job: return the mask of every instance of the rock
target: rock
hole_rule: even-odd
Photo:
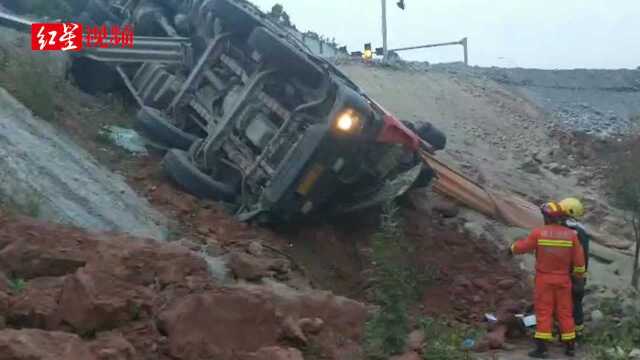
[[[242,253],[232,253],[229,263],[229,267],[233,273],[237,278],[252,281],[256,281],[266,277],[271,277],[274,273],[283,274],[290,272],[290,262],[285,259],[266,259],[256,257],[250,254]]]
[[[591,312],[591,320],[594,324],[601,323],[604,319],[604,314],[599,310],[595,310]]]
[[[249,352],[254,352],[264,347],[275,346],[283,328],[273,305],[266,296],[247,292],[240,289],[222,289],[195,295],[190,295],[179,300],[160,313],[158,325],[161,332],[167,334],[169,342],[169,349],[171,356],[182,359],[201,358],[226,358],[235,351],[242,350]]]
[[[303,318],[298,321],[298,325],[302,330],[306,334],[312,334],[314,335],[319,333],[323,330],[324,322],[321,318]]]
[[[547,165],[548,170],[555,174],[560,175],[568,175],[571,171],[567,166],[556,163],[551,163]]]
[[[530,160],[521,164],[519,168],[524,171],[528,173],[535,174],[539,174],[541,173],[540,169],[539,164],[536,160]]]
[[[248,247],[248,253],[257,257],[261,257],[263,254],[263,250],[264,252],[263,246],[260,242],[256,241],[252,241]]]
[[[472,279],[472,284],[479,289],[480,289],[488,293],[492,293],[495,288],[489,281],[488,279],[484,278],[477,278],[473,280]]]
[[[479,239],[483,237],[485,233],[485,231],[482,225],[474,222],[466,222],[463,226],[464,229],[467,234],[474,239]]]
[[[270,275],[269,270],[269,264],[265,261],[249,254],[239,253],[232,253],[228,266],[237,278],[251,281],[254,280],[259,280],[264,277],[268,277]]]
[[[497,285],[498,288],[506,291],[509,290],[515,286],[516,282],[516,280],[512,279],[505,279],[498,282]]]
[[[423,345],[425,341],[425,335],[423,331],[421,330],[413,330],[408,336],[406,343],[406,350],[409,351],[413,351],[420,352],[422,349]]]
[[[203,245],[195,242],[187,238],[183,238],[177,241],[177,243],[181,246],[185,247],[190,250],[198,252],[199,250],[200,252],[203,247]]]
[[[217,240],[213,239],[207,239],[207,244],[205,248],[205,252],[210,256],[212,257],[216,257],[220,256],[224,253],[223,252],[222,248]]]
[[[636,348],[635,347],[628,355],[628,359],[631,360],[640,360],[640,349]]]
[[[60,322],[59,315],[58,302],[64,282],[64,278],[38,278],[28,282],[25,289],[11,299],[7,316],[7,322],[15,327],[22,328],[37,328],[47,330],[56,330]]]
[[[458,216],[460,209],[456,204],[450,201],[444,200],[438,200],[433,205],[433,210],[437,213],[441,214],[444,218],[452,218]]]
[[[390,360],[422,360],[422,357],[417,353],[413,351],[405,353],[406,354],[391,357]]]
[[[299,322],[295,321],[293,318],[288,316],[285,319],[283,323],[283,330],[282,337],[290,341],[306,346],[308,342],[308,340],[303,331],[299,325]]]
[[[115,277],[111,274],[82,269],[66,279],[60,300],[60,315],[63,321],[79,332],[101,331],[114,329],[122,323],[134,320],[140,316],[141,309],[150,307],[153,296],[153,292],[148,288],[131,284]]]
[[[483,349],[487,344],[489,349],[501,349],[506,341],[506,335],[509,328],[505,325],[498,325],[496,328],[484,336],[478,343],[483,345]],[[481,348],[478,345],[477,348]]]
[[[74,274],[66,277],[59,302],[60,315],[62,320],[77,331],[104,331],[111,330],[124,322],[147,318],[151,313],[156,292],[166,288],[167,297],[177,296],[181,290],[183,294],[201,289],[211,285],[207,264],[204,260],[183,247],[175,244],[161,244],[151,241],[139,241],[128,238],[113,238],[108,241],[99,241],[92,251],[98,255],[86,255],[96,258],[91,260]]]
[[[303,354],[299,350],[292,348],[286,348],[275,346],[270,347],[261,348],[261,349],[255,353],[255,360],[304,360]]]
[[[10,360],[57,360],[61,359],[68,360],[98,360],[77,335],[60,332],[49,332],[41,330],[32,329],[14,330],[5,329],[0,332],[0,350],[1,348],[0,358]]]
[[[636,300],[629,298],[625,298],[621,304],[622,312],[625,316],[627,316],[631,317],[637,314],[640,310],[640,303]]]
[[[2,250],[0,253],[0,264],[3,270],[14,275],[15,277],[27,280],[38,277],[49,276],[56,277],[72,273],[77,269],[85,265],[86,261],[82,255],[81,250],[66,248],[64,244],[57,244],[51,247],[51,243],[45,243],[39,239],[37,233],[33,233],[35,236],[17,239],[0,239],[0,247]]]
[[[136,359],[136,355],[137,353],[134,347],[118,332],[99,333],[94,341],[93,339],[89,345],[90,350],[98,360],[132,360]]]

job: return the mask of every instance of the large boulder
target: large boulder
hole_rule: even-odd
[[[149,318],[155,306],[161,307],[164,303],[195,290],[201,290],[211,285],[205,260],[192,254],[188,249],[173,245],[160,245],[154,242],[137,241],[126,238],[113,238],[109,241],[98,241],[95,249],[96,259],[66,278],[60,300],[60,315],[63,321],[71,326],[77,331],[96,331],[111,330],[126,322]]]
[[[147,317],[151,310],[154,293],[151,289],[126,282],[110,273],[82,268],[73,275],[66,278],[61,296],[59,309],[61,320],[72,327],[75,331],[81,333],[114,329],[127,322],[136,320],[142,317]]]
[[[47,277],[43,277],[29,281],[24,289],[10,299],[7,317],[7,323],[12,326],[20,328],[36,328],[48,330],[53,330],[58,327],[60,320],[58,314],[58,300],[60,296],[64,282],[64,278]]]
[[[233,352],[254,352],[265,346],[276,346],[282,330],[281,320],[276,313],[276,310],[268,297],[258,294],[253,294],[240,289],[221,289],[205,293],[188,296],[178,301],[159,315],[159,329],[168,336],[171,355],[177,358],[184,359],[214,358],[219,359],[233,359]]]
[[[262,348],[255,353],[246,355],[241,360],[304,360],[302,353],[298,350],[294,348],[287,348],[275,346]]]
[[[29,330],[4,330],[0,331],[0,360],[98,360],[77,335],[60,332],[49,332],[41,330],[31,329]]]
[[[168,337],[170,353],[174,358],[186,359],[207,358],[230,359],[233,353],[255,353],[261,348],[275,346],[284,341],[301,345],[312,344],[328,357],[334,359],[344,359],[358,352],[367,315],[366,307],[361,303],[334,295],[329,292],[316,291],[300,292],[279,284],[271,285],[246,285],[241,287],[222,289],[191,295],[176,301],[159,315],[158,329]]]
[[[95,356],[97,360],[132,360],[137,359],[137,352],[130,342],[125,339],[120,332],[108,332],[99,334],[88,345],[91,352]]]

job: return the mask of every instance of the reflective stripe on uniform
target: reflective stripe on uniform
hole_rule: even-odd
[[[556,247],[569,248],[573,247],[573,241],[569,240],[556,240],[544,239],[540,239],[538,240],[538,244],[539,246],[552,247]]]
[[[586,271],[586,267],[584,266],[580,267],[575,267],[573,268],[573,272],[577,274],[584,274]]]
[[[550,333],[536,332],[534,337],[535,339],[546,340],[553,340],[552,333]]]
[[[566,333],[561,334],[561,340],[564,341],[568,341],[573,340],[577,337],[576,336],[575,330],[574,332]]]

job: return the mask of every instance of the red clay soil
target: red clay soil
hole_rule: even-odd
[[[504,255],[486,239],[472,239],[459,231],[439,222],[437,218],[426,217],[424,213],[407,210],[405,216],[407,226],[406,235],[415,244],[417,261],[422,268],[429,269],[435,274],[435,281],[424,293],[422,304],[424,313],[431,316],[444,316],[465,323],[471,323],[483,321],[484,314],[500,312],[517,304],[522,308],[531,301],[531,293],[526,274],[521,271],[511,259]]]
[[[367,300],[365,296],[370,274],[369,255],[371,235],[376,231],[376,219],[378,215],[375,211],[360,215],[359,219],[350,223],[349,218],[341,225],[317,224],[292,224],[276,231],[237,222],[216,203],[197,199],[183,192],[165,178],[158,167],[159,159],[145,159],[136,161],[137,174],[129,176],[132,184],[148,198],[151,203],[169,216],[178,220],[181,235],[203,242],[215,238],[224,248],[235,249],[246,248],[251,240],[257,239],[287,255],[300,269],[309,282],[316,287],[330,290],[338,294],[362,300]],[[440,224],[440,214],[405,210],[406,232],[410,240],[416,244],[416,261],[420,267],[438,273],[433,286],[426,291],[423,304],[426,313],[433,315],[448,315],[466,323],[481,321],[485,312],[496,312],[502,305],[514,302],[530,302],[531,294],[526,275],[519,270],[513,261],[501,255],[500,251],[487,240],[471,239],[454,226]],[[372,221],[362,221],[363,217]]]
[[[0,359],[105,359],[288,359],[301,359],[300,351],[289,348],[306,349],[310,347],[334,360],[357,355],[367,312],[364,304],[325,292],[311,290],[303,292],[259,285],[251,286],[223,287],[210,277],[205,260],[185,247],[113,234],[89,234],[81,230],[0,214],[0,326]]]

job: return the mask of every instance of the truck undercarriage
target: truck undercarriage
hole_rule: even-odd
[[[288,221],[302,216],[353,211],[379,203],[402,194],[411,187],[428,183],[432,173],[415,153],[422,146],[432,151],[442,149],[447,141],[444,135],[428,124],[409,128],[377,104],[329,62],[314,55],[285,28],[247,2],[238,0],[104,0],[90,0],[78,20],[92,25],[133,23],[136,33],[134,49],[86,49],[73,62],[72,72],[79,85],[87,91],[110,91],[121,80],[140,106],[135,125],[149,138],[170,148],[163,161],[163,168],[172,179],[193,195],[232,203],[236,213],[241,220]]]

